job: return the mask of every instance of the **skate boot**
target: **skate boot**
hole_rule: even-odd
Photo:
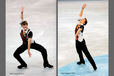
[[[49,68],[53,68],[53,65],[48,64],[44,64],[44,68],[48,67]]]
[[[27,65],[20,65],[16,67],[19,69],[27,68]]]
[[[85,62],[82,62],[81,61],[77,62],[78,65],[85,64]]]

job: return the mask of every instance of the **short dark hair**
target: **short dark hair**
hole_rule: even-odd
[[[87,18],[83,18],[85,19],[85,23],[82,25],[86,25],[88,23]]]
[[[28,25],[28,22],[27,21],[23,21],[20,23],[22,27],[22,25]]]

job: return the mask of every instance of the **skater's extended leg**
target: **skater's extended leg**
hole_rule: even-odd
[[[94,61],[87,48],[86,43],[83,47],[83,51],[89,61],[93,67],[95,71],[97,69],[96,65]]]

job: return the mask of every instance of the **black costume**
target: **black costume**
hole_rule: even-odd
[[[23,30],[22,29],[20,35],[23,41],[23,44],[19,47],[17,49],[14,53],[14,57],[19,61],[21,65],[17,67],[21,69],[23,67],[27,67],[27,65],[24,61],[20,56],[20,54],[24,52],[28,47],[27,48],[28,44],[28,38],[32,38],[33,35],[32,30],[31,32],[29,28],[25,34],[23,34]],[[34,41],[31,42],[31,47],[29,48],[34,49],[40,52],[41,52],[43,58],[44,64],[43,62],[44,68],[47,67],[52,68],[53,66],[48,63],[47,57],[47,53],[46,49],[42,46],[38,44]]]
[[[83,37],[84,25],[80,25],[78,29],[75,29],[75,35],[76,33],[80,27],[82,30],[82,31],[78,33],[82,35],[79,35],[78,39],[79,38],[81,39],[79,40],[80,39],[76,40],[76,46],[77,52],[79,56],[80,60],[77,64],[85,64],[85,63],[82,52],[84,53],[91,64],[93,67],[95,71],[97,68],[95,63],[87,48],[86,43]],[[79,37],[82,36],[81,38]]]

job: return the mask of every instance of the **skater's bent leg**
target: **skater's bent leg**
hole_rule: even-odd
[[[17,48],[18,49],[14,52],[13,56],[19,61],[21,65],[26,65],[26,63],[24,61],[20,56],[20,54],[24,52],[24,51],[28,48],[23,45],[21,45],[21,46]]]
[[[43,58],[44,64],[50,64],[48,62],[47,53],[46,49],[42,46],[36,43],[32,44],[31,43],[31,48],[37,50],[41,52]]]
[[[34,49],[35,49],[41,52],[44,62],[43,67],[44,65],[44,68],[48,67],[49,68],[53,68],[53,65],[50,65],[48,62],[47,56],[47,52],[45,48],[42,46],[38,44],[34,43],[35,44],[31,44],[31,48]]]

